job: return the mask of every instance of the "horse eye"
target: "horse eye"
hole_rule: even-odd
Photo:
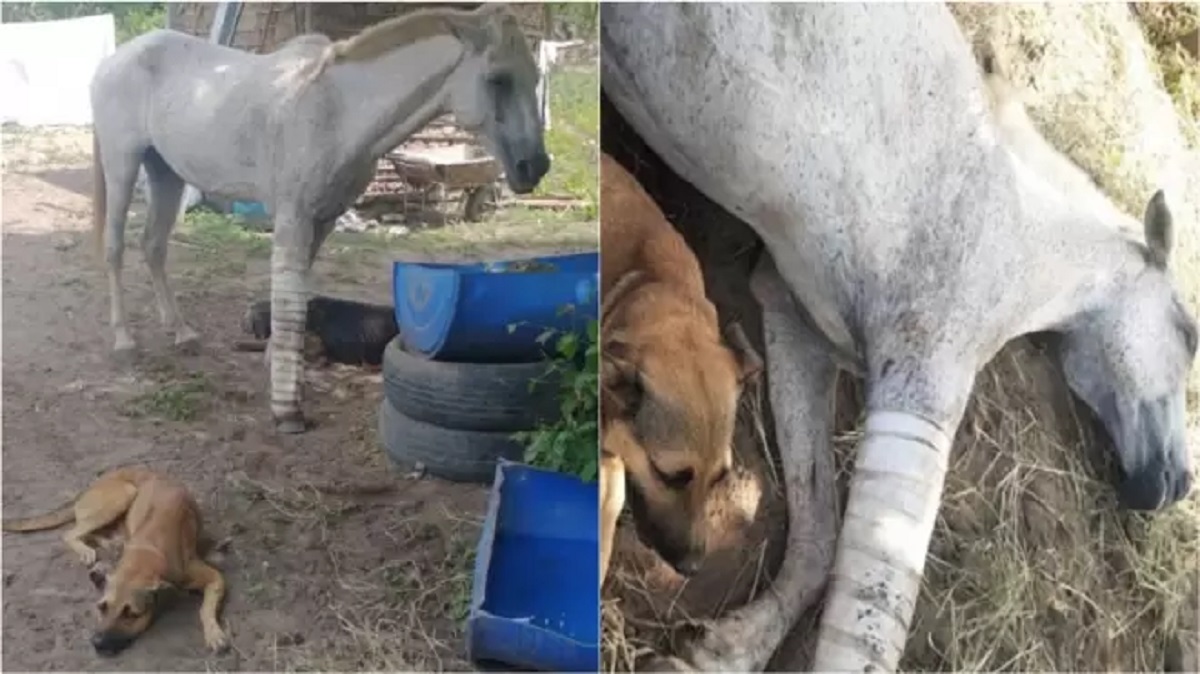
[[[489,85],[497,89],[506,90],[512,87],[513,83],[512,77],[507,73],[499,73],[488,76],[487,81]]]

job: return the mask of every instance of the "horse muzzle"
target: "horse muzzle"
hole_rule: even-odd
[[[1167,465],[1161,461],[1154,461],[1138,471],[1126,476],[1117,488],[1119,501],[1124,508],[1137,511],[1152,511],[1162,509],[1185,498],[1191,490],[1193,478],[1189,470]]]
[[[507,175],[509,186],[516,194],[527,194],[533,191],[550,169],[551,163],[549,156],[543,151],[539,151],[528,156],[513,161],[512,170]]]

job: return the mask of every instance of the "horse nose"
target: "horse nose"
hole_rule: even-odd
[[[1174,482],[1174,490],[1172,502],[1176,502],[1185,498],[1190,492],[1192,487],[1193,477],[1191,471],[1183,471]]]
[[[522,181],[528,184],[533,185],[539,182],[548,171],[550,167],[550,158],[543,152],[538,152],[530,158],[522,159],[518,160],[516,167],[518,174]]]

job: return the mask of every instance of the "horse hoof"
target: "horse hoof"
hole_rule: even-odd
[[[308,428],[303,417],[298,415],[275,419],[276,428],[279,433],[291,435],[304,433]]]
[[[132,342],[124,346],[124,344],[114,348],[111,353],[112,362],[117,366],[122,368],[131,367],[136,364],[138,353],[135,345]]]
[[[188,356],[198,355],[200,351],[200,341],[197,335],[193,334],[188,336],[177,337],[173,347],[177,353]]]

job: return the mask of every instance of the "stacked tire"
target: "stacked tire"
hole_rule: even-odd
[[[385,349],[382,366],[384,391],[377,420],[380,442],[393,463],[403,470],[421,470],[432,476],[458,482],[491,483],[498,459],[520,461],[525,447],[511,437],[517,432],[531,430],[559,415],[558,383],[545,362],[519,363],[479,363],[435,361],[405,349],[399,335]]]

